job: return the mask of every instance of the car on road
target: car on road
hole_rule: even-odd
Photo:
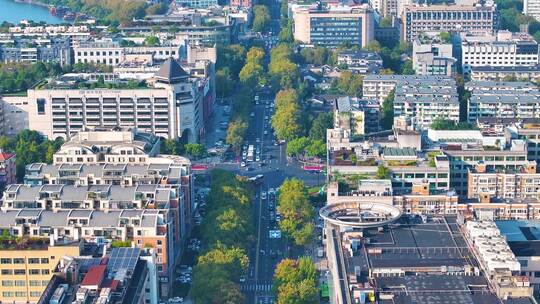
[[[170,298],[168,301],[168,303],[175,304],[179,303],[183,303],[184,301],[184,299],[180,297],[173,297],[175,298]]]
[[[256,162],[260,162],[261,160],[260,156],[258,154],[255,159]]]
[[[266,199],[267,198],[267,194],[264,190],[262,193],[261,191],[261,197],[262,199]]]
[[[266,129],[264,132],[264,135],[268,135],[268,131]]]
[[[256,143],[260,143],[261,139],[260,141],[260,138],[257,137],[256,139]]]
[[[246,166],[246,162],[244,161],[242,161],[240,165],[242,166],[240,167],[245,167]]]
[[[247,282],[246,281],[246,276],[244,275],[242,275],[239,280],[240,282],[241,283]]]
[[[251,117],[254,117],[255,115],[254,111],[253,113],[252,111],[250,114]]]

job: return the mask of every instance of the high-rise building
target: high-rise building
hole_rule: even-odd
[[[456,60],[453,56],[453,45],[448,41],[443,41],[440,37],[436,36],[430,37],[426,35],[419,35],[413,42],[413,54],[412,58],[413,62],[413,68],[417,75],[437,75],[452,76],[455,71],[455,66]]]
[[[326,8],[318,8],[316,9],[303,7],[299,7],[293,10],[294,28],[294,39],[306,44],[332,47],[336,47],[346,43],[359,46],[364,47],[374,39],[374,28],[373,11],[369,6],[365,5],[359,6],[330,6]]]
[[[402,33],[401,37],[402,41],[411,42],[420,34],[426,32],[438,32],[445,31],[452,32],[475,31],[488,31],[492,32],[497,26],[497,18],[496,5],[489,3],[483,5],[477,4],[429,5],[421,5],[417,4],[405,5],[402,17]]]

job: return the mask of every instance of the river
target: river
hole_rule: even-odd
[[[51,15],[46,7],[39,6],[26,3],[22,3],[16,2],[12,0],[0,0],[0,7],[2,12],[0,14],[0,23],[5,21],[16,24],[24,19],[31,20],[37,22],[43,21],[50,24],[54,24],[63,23],[64,21],[60,18]]]

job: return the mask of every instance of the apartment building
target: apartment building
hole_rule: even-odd
[[[353,98],[346,96],[348,97],[343,97],[337,98],[335,102],[334,119],[334,127],[350,130],[352,135],[362,135],[379,131],[380,109],[379,103],[375,100],[366,100],[357,98]]]
[[[101,164],[105,163],[113,165],[120,164],[146,164],[150,157],[154,157],[159,153],[160,145],[160,139],[152,134],[139,132],[135,129],[125,130],[102,130],[82,131],[75,134],[69,138],[53,156],[53,163],[57,165],[64,164]]]
[[[363,80],[363,98],[372,99],[377,99],[382,104],[384,100],[388,96],[391,91],[395,90],[397,86],[406,85],[406,86],[415,87],[450,86],[455,85],[455,81],[451,77],[428,75],[366,75]]]
[[[499,82],[477,81],[472,81],[465,85],[466,89],[472,93],[468,101],[468,121],[473,122],[480,118],[492,117],[493,118],[515,118],[519,119],[530,118],[540,118],[540,91],[532,83],[524,82]]]
[[[0,39],[0,61],[6,63],[34,63],[38,62],[53,63],[58,63],[62,66],[68,65],[72,63],[71,46],[71,39],[68,37],[42,37],[31,39],[24,37],[19,37],[13,36],[8,39]]]
[[[457,60],[453,56],[453,45],[449,42],[443,41],[437,36],[430,37],[426,35],[419,35],[413,42],[413,56],[412,54],[413,68],[417,75],[435,75],[452,76],[456,71],[455,65]]]
[[[423,130],[428,129],[435,120],[439,118],[444,118],[455,122],[459,122],[459,102],[456,85],[453,80],[447,80],[447,84],[443,83],[434,84],[436,85],[421,83],[410,84],[403,82],[399,83],[395,88],[394,99],[394,117],[404,117],[410,121],[411,125],[414,130]]]
[[[332,6],[317,9],[302,7],[297,7],[293,10],[294,30],[294,38],[304,44],[328,47],[336,47],[347,43],[364,47],[374,39],[374,27],[373,12],[367,4],[360,6]]]
[[[143,249],[147,247],[156,248],[156,265],[159,281],[159,291],[160,297],[168,297],[174,278],[174,267],[178,258],[177,251],[182,245],[173,237],[174,230],[171,218],[159,210],[150,209],[98,210],[64,209],[56,211],[32,208],[28,209],[8,209],[1,213],[1,219],[0,228],[9,230],[12,236],[16,237],[37,238],[50,238],[57,242],[84,240],[90,243],[102,243],[106,241],[127,242],[136,247]]]
[[[1,269],[0,300],[4,303],[37,303],[43,293],[46,289],[60,260],[64,256],[79,256],[82,249],[82,244],[80,241],[68,242],[58,242],[51,244],[47,238],[35,239],[5,239],[0,242],[0,259]],[[5,214],[0,215],[2,219],[2,231],[11,231],[10,225],[5,225],[4,220]],[[17,222],[14,221],[10,224],[17,226]],[[25,218],[23,214],[21,218]]]
[[[536,65],[532,66],[494,67],[489,66],[485,66],[471,67],[469,75],[471,80],[476,81],[493,81],[516,80],[524,80],[535,81],[540,78],[540,65]]]
[[[349,70],[355,73],[364,75],[369,74],[378,74],[380,70],[383,66],[383,61],[379,54],[372,52],[359,50],[361,51],[342,51],[337,54],[337,64],[340,65],[346,66],[348,71]]]
[[[442,31],[453,32],[476,31],[487,31],[492,32],[498,27],[498,20],[496,6],[490,2],[482,5],[471,2],[471,4],[462,3],[456,4],[431,4],[426,5],[422,4],[408,4],[403,6],[403,14],[401,15],[402,27],[401,40],[412,43],[417,36],[425,32],[438,32]]]
[[[493,35],[491,32],[471,33],[463,33],[461,36],[461,56],[463,72],[469,74],[474,67],[481,67],[485,66],[493,68],[500,67],[531,67],[539,65],[538,56],[539,51],[538,44],[532,36],[526,33],[515,33],[502,30]]]
[[[540,21],[540,1],[536,0],[524,0],[523,3],[523,14],[530,16],[534,18],[539,21]]]
[[[10,132],[14,134],[19,130],[26,129],[38,131],[52,140],[58,137],[67,138],[88,128],[135,128],[140,131],[171,139],[185,138],[189,142],[195,142],[204,131],[204,104],[208,98],[211,104],[214,97],[210,81],[190,76],[174,59],[168,59],[150,81],[150,86],[139,89],[80,89],[60,87],[55,85],[49,88],[27,90],[27,96],[19,97],[2,97],[5,105],[6,121],[18,121]]]
[[[370,0],[369,3],[372,8],[379,13],[382,17],[391,16],[396,16],[397,14],[397,6],[399,1],[397,0]]]
[[[528,159],[540,163],[540,118],[533,119],[525,119],[517,121],[512,122],[509,126],[506,126],[504,131],[506,136],[512,139],[517,139],[522,140],[526,142],[528,155]]]
[[[536,161],[531,161],[523,167],[519,167],[513,170],[508,169],[497,170],[493,167],[489,171],[486,166],[481,163],[472,168],[469,168],[468,179],[468,198],[472,198],[485,199],[485,196],[502,199],[510,198],[525,199],[531,198],[536,199],[540,199],[540,175],[536,171]]]
[[[526,166],[529,162],[527,159],[527,152],[524,146],[520,148],[515,147],[514,149],[506,150],[493,150],[473,149],[451,150],[450,148],[444,151],[450,162],[451,175],[450,178],[450,185],[459,195],[463,197],[468,195],[468,173],[469,169],[474,167],[480,162],[485,163],[487,170],[502,169],[514,169]]]

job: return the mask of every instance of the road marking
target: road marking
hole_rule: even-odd
[[[263,292],[267,292],[272,290],[272,284],[248,284],[246,285],[241,285],[240,290],[243,291],[252,291]]]

